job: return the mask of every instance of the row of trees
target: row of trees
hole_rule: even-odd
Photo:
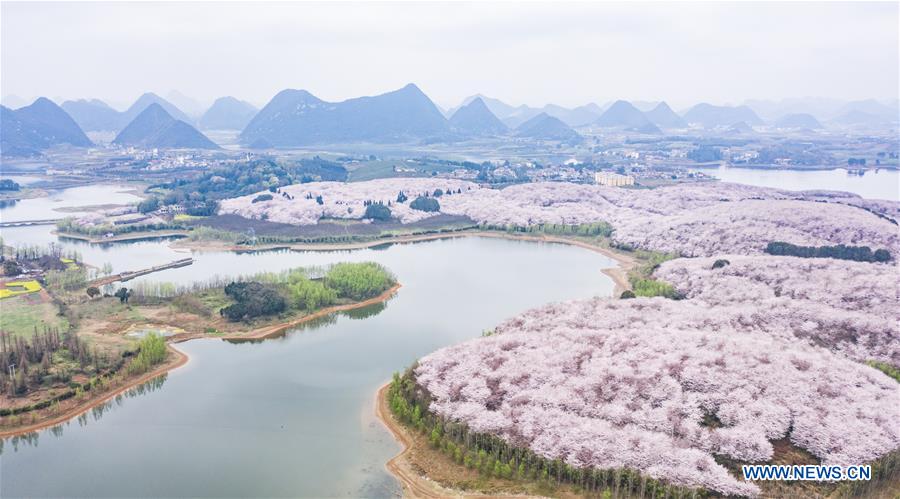
[[[794,256],[804,258],[830,258],[863,262],[889,262],[892,258],[890,252],[885,249],[878,249],[873,252],[869,246],[848,246],[844,245],[826,246],[800,246],[784,242],[775,241],[768,243],[765,252],[772,255],[785,256]]]
[[[82,256],[77,250],[64,248],[63,246],[54,242],[43,245],[17,245],[12,247],[11,255],[14,260],[24,261],[27,260],[31,261],[40,260],[46,257],[57,260],[64,258],[70,259],[77,263],[82,261]],[[0,244],[2,244],[2,239],[0,239]]]
[[[610,237],[614,230],[612,226],[605,222],[596,222],[592,223],[572,224],[563,224],[545,223],[529,225],[520,225],[512,224],[508,225],[482,224],[478,227],[483,230],[498,230],[513,233],[538,233],[552,235],[577,236],[590,237],[598,236],[603,237]]]
[[[0,330],[0,385],[5,385],[7,391],[11,396],[24,394],[31,388],[42,384],[51,371],[54,356],[62,353],[76,362],[81,369],[85,369],[102,359],[96,351],[92,351],[78,336],[73,330],[62,334],[58,329],[45,326],[41,331],[35,326],[33,334],[28,339],[23,335],[14,335]],[[57,381],[67,382],[71,374],[63,370],[57,370]]]
[[[94,236],[100,236],[108,233],[119,234],[125,234],[137,232],[146,232],[168,230],[177,230],[186,228],[182,225],[177,223],[168,223],[164,222],[156,223],[139,223],[119,225],[114,225],[106,223],[90,225],[77,223],[76,218],[68,217],[57,222],[57,228],[60,232],[64,232]]]
[[[428,436],[431,445],[447,454],[448,458],[468,468],[477,470],[484,475],[507,479],[539,481],[552,485],[570,484],[590,493],[601,492],[605,497],[639,495],[646,498],[691,497],[703,497],[707,495],[705,490],[674,486],[629,469],[603,469],[574,467],[558,459],[547,459],[528,449],[511,445],[507,441],[492,435],[473,432],[466,424],[450,421],[429,412],[430,395],[416,383],[411,369],[402,375],[395,373],[389,388],[388,395],[391,410],[401,423]]]

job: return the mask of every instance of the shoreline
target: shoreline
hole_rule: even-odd
[[[159,366],[155,369],[123,384],[110,392],[105,392],[95,397],[88,399],[82,403],[48,420],[32,423],[27,426],[9,430],[0,430],[0,438],[9,438],[46,429],[66,422],[104,403],[126,391],[185,365],[190,361],[190,357],[172,344],[167,344],[170,353],[174,354],[174,359]]]
[[[414,444],[407,433],[407,429],[396,421],[388,406],[387,393],[391,383],[389,381],[378,388],[375,395],[376,399],[374,410],[376,418],[403,448],[385,464],[385,468],[400,484],[403,497],[426,498],[437,498],[460,497],[483,499],[501,497],[543,497],[519,493],[489,493],[448,488],[416,471],[416,466],[408,457]]]
[[[385,469],[400,483],[403,497],[440,498],[467,495],[460,491],[451,491],[431,480],[427,480],[420,475],[414,472],[406,458],[412,446],[409,437],[405,434],[405,430],[394,420],[386,401],[386,393],[390,386],[390,382],[387,382],[376,391],[375,416],[402,447],[401,451],[390,459],[385,465]]]
[[[120,242],[150,239],[179,238],[189,236],[189,231],[176,229],[159,231],[139,232],[118,235],[108,238],[102,238],[98,239],[87,235],[67,232],[61,232],[54,229],[50,233],[59,237],[78,240],[86,242],[90,244],[101,244],[115,242]]]
[[[597,246],[581,241],[552,235],[520,235],[501,232],[479,231],[454,232],[403,236],[394,238],[344,244],[326,244],[304,243],[269,245],[248,249],[220,243],[216,244],[176,241],[171,246],[176,249],[233,251],[238,252],[286,249],[293,251],[350,251],[388,244],[407,244],[435,240],[470,237],[482,237],[522,241],[555,243],[575,246],[601,254],[617,262],[618,266],[600,269],[602,273],[614,282],[613,298],[630,288],[626,273],[635,265],[635,259],[610,249]],[[173,346],[193,339],[254,340],[270,338],[298,325],[335,313],[360,308],[387,301],[403,286],[398,283],[379,295],[360,302],[332,306],[295,319],[256,328],[244,334],[233,333],[213,336],[203,333],[182,333],[167,338],[167,346],[180,358],[177,362],[160,366],[155,370],[112,391],[77,406],[49,420],[10,430],[0,430],[0,438],[6,438],[42,430],[65,422],[127,390],[184,365],[190,360],[188,355]],[[445,497],[446,493],[439,493],[430,497]],[[399,476],[394,471],[390,470],[394,476]],[[423,487],[420,483],[416,488]],[[400,439],[395,432],[395,438]],[[387,427],[386,422],[379,416]]]
[[[211,336],[204,333],[188,333],[167,337],[167,349],[176,356],[174,361],[165,363],[148,373],[129,381],[109,392],[105,392],[57,415],[51,419],[32,423],[26,426],[7,430],[0,430],[0,438],[9,438],[41,430],[61,424],[72,419],[128,390],[185,365],[190,361],[190,357],[174,345],[196,339],[247,340],[265,339],[274,336],[300,324],[334,313],[360,308],[387,301],[403,286],[399,282],[379,295],[359,302],[328,307],[302,317],[254,329],[246,334],[230,334]]]
[[[331,243],[290,243],[262,245],[251,248],[231,244],[219,241],[193,241],[179,240],[169,245],[176,249],[187,249],[199,251],[225,251],[244,252],[281,250],[300,251],[348,251],[371,248],[388,244],[408,244],[427,241],[471,237],[484,237],[519,241],[546,242],[571,245],[601,254],[615,261],[618,266],[601,269],[602,272],[613,280],[615,286],[613,291],[614,297],[631,288],[626,273],[635,265],[635,260],[631,256],[611,249],[589,244],[585,242],[559,236],[547,235],[510,234],[505,232],[475,230],[402,236],[360,242],[339,244]]]

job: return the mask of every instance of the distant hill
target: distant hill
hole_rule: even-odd
[[[882,125],[888,122],[889,119],[878,115],[859,110],[851,110],[843,113],[832,119],[831,121],[840,125]]]
[[[660,102],[653,108],[643,114],[654,124],[660,128],[673,129],[678,129],[687,128],[688,124],[683,118],[674,112],[666,102]]]
[[[151,104],[159,104],[170,116],[187,123],[193,123],[193,120],[175,106],[164,99],[153,93],[145,93],[138,98],[125,112],[120,112],[109,106],[104,102],[98,99],[69,101],[64,102],[62,106],[83,129],[89,131],[120,131],[132,121]]]
[[[551,116],[559,119],[571,127],[575,127],[589,124],[593,122],[603,114],[602,110],[597,104],[592,103],[571,109],[551,104],[547,105],[541,110]]]
[[[846,104],[837,111],[836,116],[840,117],[849,113],[856,111],[877,117],[884,122],[894,122],[898,121],[898,110],[887,105],[881,103],[873,99],[866,99],[868,100],[853,101]]]
[[[228,96],[217,99],[198,121],[200,128],[214,130],[243,130],[252,119],[258,111],[253,105],[237,99],[233,97]]]
[[[165,99],[174,106],[192,118],[192,121],[196,121],[204,112],[205,106],[201,104],[195,99],[187,96],[176,90],[172,90],[166,94]]]
[[[628,102],[623,100],[618,100],[609,107],[593,124],[603,127],[622,127],[632,129],[643,127],[652,122],[638,109]]]
[[[746,123],[751,126],[755,126],[765,124],[756,114],[753,110],[746,106],[717,106],[706,103],[702,103],[694,106],[683,115],[684,120],[691,124],[699,124],[706,128],[727,127],[741,121]]]
[[[120,121],[120,126],[123,127],[130,123],[140,114],[152,104],[158,104],[174,119],[183,121],[186,123],[193,123],[192,119],[174,105],[151,91],[140,96],[127,110],[123,112]]]
[[[33,156],[54,145],[65,144],[81,147],[87,147],[93,145],[78,125],[64,110],[48,99],[41,97],[28,106],[15,110],[3,106],[0,115],[0,151],[5,156]]]
[[[788,98],[776,101],[772,100],[748,100],[744,103],[756,112],[762,119],[774,121],[778,118],[790,114],[809,114],[820,117],[833,116],[846,102],[836,99],[831,98],[809,97],[801,98]]]
[[[451,126],[455,130],[465,134],[478,135],[497,135],[505,133],[509,130],[489,109],[481,98],[476,98],[468,104],[458,109],[451,117],[449,121]]]
[[[450,132],[450,125],[431,100],[413,83],[400,89],[377,96],[356,98],[336,103],[325,102],[304,90],[284,90],[277,95],[254,117],[241,134],[241,141],[247,145],[262,137],[277,147],[358,141],[365,142],[390,143],[424,139],[433,140],[448,136]]]
[[[571,109],[553,104],[548,104],[541,108],[532,107],[527,105],[513,106],[497,99],[487,97],[481,94],[477,94],[464,99],[459,107],[453,108],[448,111],[448,116],[452,116],[455,111],[477,99],[481,99],[492,113],[508,127],[515,128],[530,119],[538,115],[542,112],[559,119],[568,125],[574,127],[589,124],[602,114],[603,110],[598,104],[591,103]]]
[[[517,127],[515,131],[517,136],[541,140],[574,141],[581,140],[581,136],[562,121],[545,113],[541,113]]]
[[[527,121],[537,116],[543,112],[540,109],[531,107],[526,105],[521,105],[511,114],[503,118],[502,119],[503,123],[512,128],[516,128]]]
[[[203,149],[218,149],[219,147],[196,129],[184,121],[175,119],[160,104],[152,103],[142,112],[117,135],[113,142],[114,144],[134,146],[144,148],[180,148]]]
[[[481,99],[492,113],[499,119],[502,120],[516,112],[517,108],[497,99],[485,96],[481,94],[475,94],[464,99],[460,105],[447,111],[448,116],[452,116],[460,108],[467,105],[476,99]]]
[[[81,99],[74,101],[67,101],[63,102],[62,107],[79,125],[84,131],[117,131],[123,126],[121,113],[109,106],[103,101],[96,99],[87,100]]]
[[[881,103],[872,99],[867,100],[850,102],[842,107],[831,121],[841,125],[858,125],[881,126],[900,121],[900,111],[887,105]]]
[[[824,128],[821,124],[813,115],[806,113],[794,113],[785,115],[775,121],[775,126],[778,128],[791,129],[808,129],[812,130]]]

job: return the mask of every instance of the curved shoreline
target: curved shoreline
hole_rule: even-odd
[[[176,357],[173,362],[160,365],[154,370],[124,384],[120,387],[92,398],[50,419],[9,430],[0,430],[0,438],[8,438],[41,430],[58,425],[72,419],[128,390],[185,365],[190,361],[190,357],[173,345],[196,339],[247,340],[264,339],[274,336],[300,324],[334,313],[360,308],[387,301],[403,286],[398,283],[379,295],[363,301],[329,307],[293,320],[256,328],[245,334],[230,334],[218,336],[210,336],[203,333],[190,333],[172,336],[167,339],[167,347]]]
[[[519,498],[538,497],[525,494],[509,493],[486,494],[482,492],[453,489],[448,488],[422,474],[417,473],[408,457],[411,451],[412,443],[406,429],[395,420],[389,408],[386,395],[391,383],[387,382],[376,391],[376,401],[374,409],[376,418],[383,424],[402,447],[401,451],[390,459],[385,465],[385,469],[400,482],[403,497],[431,498],[463,497],[481,499],[501,497],[515,497]]]
[[[405,433],[404,429],[398,425],[391,414],[386,402],[386,392],[390,386],[390,381],[381,386],[376,393],[375,416],[383,424],[402,447],[401,451],[385,464],[385,469],[400,482],[403,497],[432,498],[457,497],[467,495],[459,491],[451,491],[434,482],[424,478],[409,467],[409,463],[406,458],[412,446],[409,438]]]
[[[391,458],[385,465],[385,469],[400,482],[404,498],[412,495],[416,497],[444,497],[432,487],[428,487],[421,483],[421,478],[410,473],[400,465],[411,447],[411,442],[394,420],[389,410],[386,406],[386,392],[390,386],[390,381],[381,386],[376,392],[376,400],[374,409],[376,418],[383,424],[402,448],[400,452]]]
[[[186,242],[180,239],[170,246],[202,251],[206,249],[241,252],[286,249],[293,251],[345,251],[370,248],[387,244],[408,244],[426,241],[470,237],[481,237],[522,241],[559,243],[575,246],[601,254],[617,262],[618,266],[600,270],[614,281],[614,296],[630,288],[626,273],[635,263],[633,258],[609,249],[562,237],[547,235],[523,235],[485,231],[463,231],[457,232],[403,236],[391,239],[342,244],[311,244],[303,243],[260,246],[252,249],[232,245]],[[261,327],[244,334],[229,334],[218,336],[209,336],[204,333],[187,333],[170,337],[167,342],[175,353],[185,359],[172,365],[164,365],[146,375],[96,399],[92,399],[49,420],[10,430],[0,430],[0,438],[7,438],[51,427],[73,418],[123,392],[187,363],[189,359],[187,355],[171,345],[196,339],[211,338],[227,340],[252,340],[270,338],[298,325],[333,313],[359,308],[386,301],[402,286],[398,283],[378,296],[356,303],[329,307],[294,320]]]
[[[615,285],[613,293],[617,295],[632,288],[627,278],[627,273],[635,264],[634,258],[620,252],[573,239],[551,235],[511,234],[506,232],[476,230],[402,236],[360,242],[339,244],[331,243],[291,243],[262,245],[254,247],[239,246],[218,241],[194,241],[178,240],[169,246],[176,248],[181,248],[199,251],[223,251],[246,252],[282,250],[301,251],[347,251],[370,248],[390,244],[408,244],[436,240],[472,237],[480,237],[522,241],[559,243],[578,247],[601,254],[617,262],[618,266],[602,269],[602,272],[613,280]]]
[[[175,356],[174,362],[166,363],[147,373],[109,392],[104,393],[94,398],[90,398],[86,401],[50,419],[11,430],[0,431],[0,438],[7,438],[38,431],[58,425],[81,415],[91,409],[104,403],[126,391],[185,365],[189,362],[190,358],[187,354],[168,343],[167,347]]]

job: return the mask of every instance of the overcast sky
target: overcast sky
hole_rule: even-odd
[[[897,99],[900,68],[898,3],[776,3],[488,4],[442,3],[413,4],[223,3],[88,4],[0,3],[0,93],[5,96],[67,98],[98,97],[120,107],[147,90],[165,95],[175,89],[204,103],[227,94],[261,105],[283,88],[306,89],[327,101],[385,92],[415,81],[440,106],[451,107],[470,94],[481,93],[515,104],[543,105],[550,102],[570,106],[617,99],[666,100],[678,108],[701,101],[733,104],[749,98],[819,97]]]

